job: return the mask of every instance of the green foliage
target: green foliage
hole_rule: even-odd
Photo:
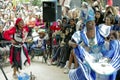
[[[31,2],[33,6],[41,6],[42,2],[41,0],[32,0]]]

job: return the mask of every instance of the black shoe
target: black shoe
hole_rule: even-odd
[[[43,56],[43,58],[45,62],[46,64],[47,62],[47,57],[45,56]]]
[[[64,68],[65,64],[61,63],[60,66],[60,68]]]
[[[60,65],[59,61],[57,64],[57,67],[61,66]]]
[[[33,54],[31,57],[31,60],[33,60],[34,56]]]

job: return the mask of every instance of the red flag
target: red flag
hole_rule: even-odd
[[[113,4],[113,0],[107,0],[107,5],[112,6]]]

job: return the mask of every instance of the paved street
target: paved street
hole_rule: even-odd
[[[48,64],[42,63],[42,59],[40,57],[38,60],[37,56],[32,62],[30,66],[24,67],[22,71],[20,72],[25,73],[23,72],[30,74],[31,71],[36,77],[36,80],[70,80],[68,78],[68,74],[64,74],[63,71],[65,70],[58,67],[51,65],[50,67]],[[12,76],[12,68],[9,66],[3,68],[8,78],[8,80],[16,80],[18,79],[13,79]],[[0,80],[5,80],[5,79],[1,71],[0,72]]]

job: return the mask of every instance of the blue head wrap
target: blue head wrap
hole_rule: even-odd
[[[89,6],[88,6],[86,11],[86,9],[82,9],[81,12],[81,17],[85,25],[88,21],[92,21],[95,20],[95,16],[94,18],[95,15],[94,10]]]
[[[89,21],[94,21],[95,19],[94,15],[90,15],[90,13],[87,17],[87,20],[86,18],[85,23],[87,23]]]

